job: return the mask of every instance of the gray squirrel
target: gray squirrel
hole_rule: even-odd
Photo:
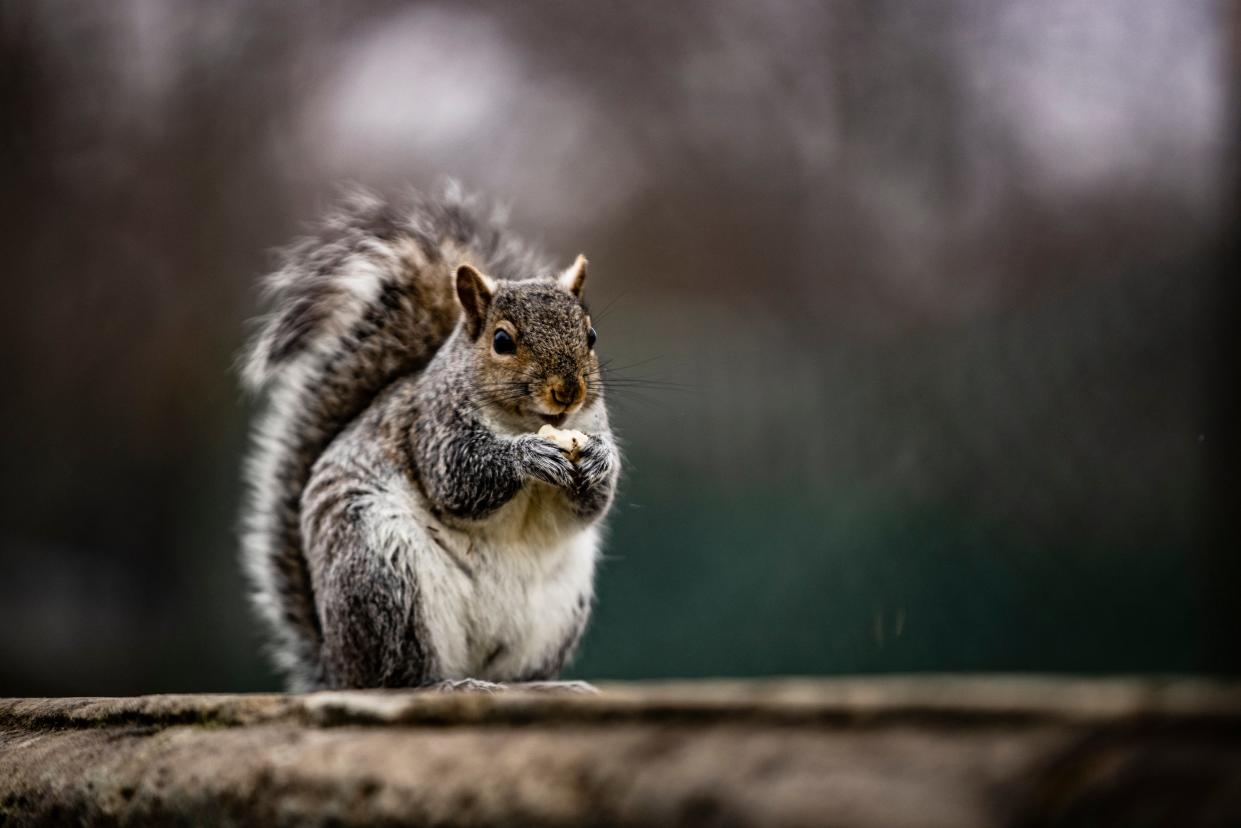
[[[414,192],[398,203],[356,192],[309,237],[291,247],[266,283],[271,306],[249,348],[243,372],[247,386],[266,395],[246,469],[250,492],[243,514],[243,560],[275,662],[291,691],[358,687],[473,686],[554,680],[573,652],[589,618],[602,521],[614,497],[621,462],[608,422],[591,318],[582,296],[587,264],[581,256],[563,272],[507,232],[499,214],[485,215],[477,200],[451,184],[431,196]]]

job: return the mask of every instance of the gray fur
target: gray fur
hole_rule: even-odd
[[[243,557],[276,664],[295,691],[324,687],[407,686],[469,678],[505,681],[553,678],[573,650],[589,615],[599,522],[613,497],[620,462],[607,422],[597,363],[584,341],[589,316],[579,297],[557,283],[552,265],[504,232],[496,217],[483,219],[476,203],[451,186],[433,198],[414,193],[398,206],[361,193],[323,223],[316,235],[295,245],[267,284],[273,308],[254,340],[245,372],[248,383],[268,396],[247,467],[250,495],[244,517]],[[577,403],[558,417],[558,424],[592,434],[576,461],[534,432],[548,416],[543,404],[553,386],[573,390],[582,376],[591,378]],[[466,326],[453,282],[458,265],[468,262],[496,280],[494,295],[483,297]],[[519,360],[504,360],[491,353],[488,340],[496,324],[516,326],[522,344]]]

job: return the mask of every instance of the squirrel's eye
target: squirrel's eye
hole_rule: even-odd
[[[496,354],[513,354],[516,349],[516,344],[512,336],[505,329],[497,329],[493,338],[493,348]]]
[[[588,348],[593,348],[597,340],[597,334],[595,329],[592,327],[588,329],[587,336],[587,342]]]

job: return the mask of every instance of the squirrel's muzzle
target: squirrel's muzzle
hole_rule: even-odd
[[[553,402],[558,405],[568,408],[580,403],[585,395],[585,383],[578,377],[571,376],[553,378],[549,383],[550,394]]]

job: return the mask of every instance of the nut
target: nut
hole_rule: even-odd
[[[567,454],[570,460],[576,460],[588,439],[584,433],[570,429],[566,430],[558,429],[550,425],[543,425],[536,434],[540,437],[554,443]]]

